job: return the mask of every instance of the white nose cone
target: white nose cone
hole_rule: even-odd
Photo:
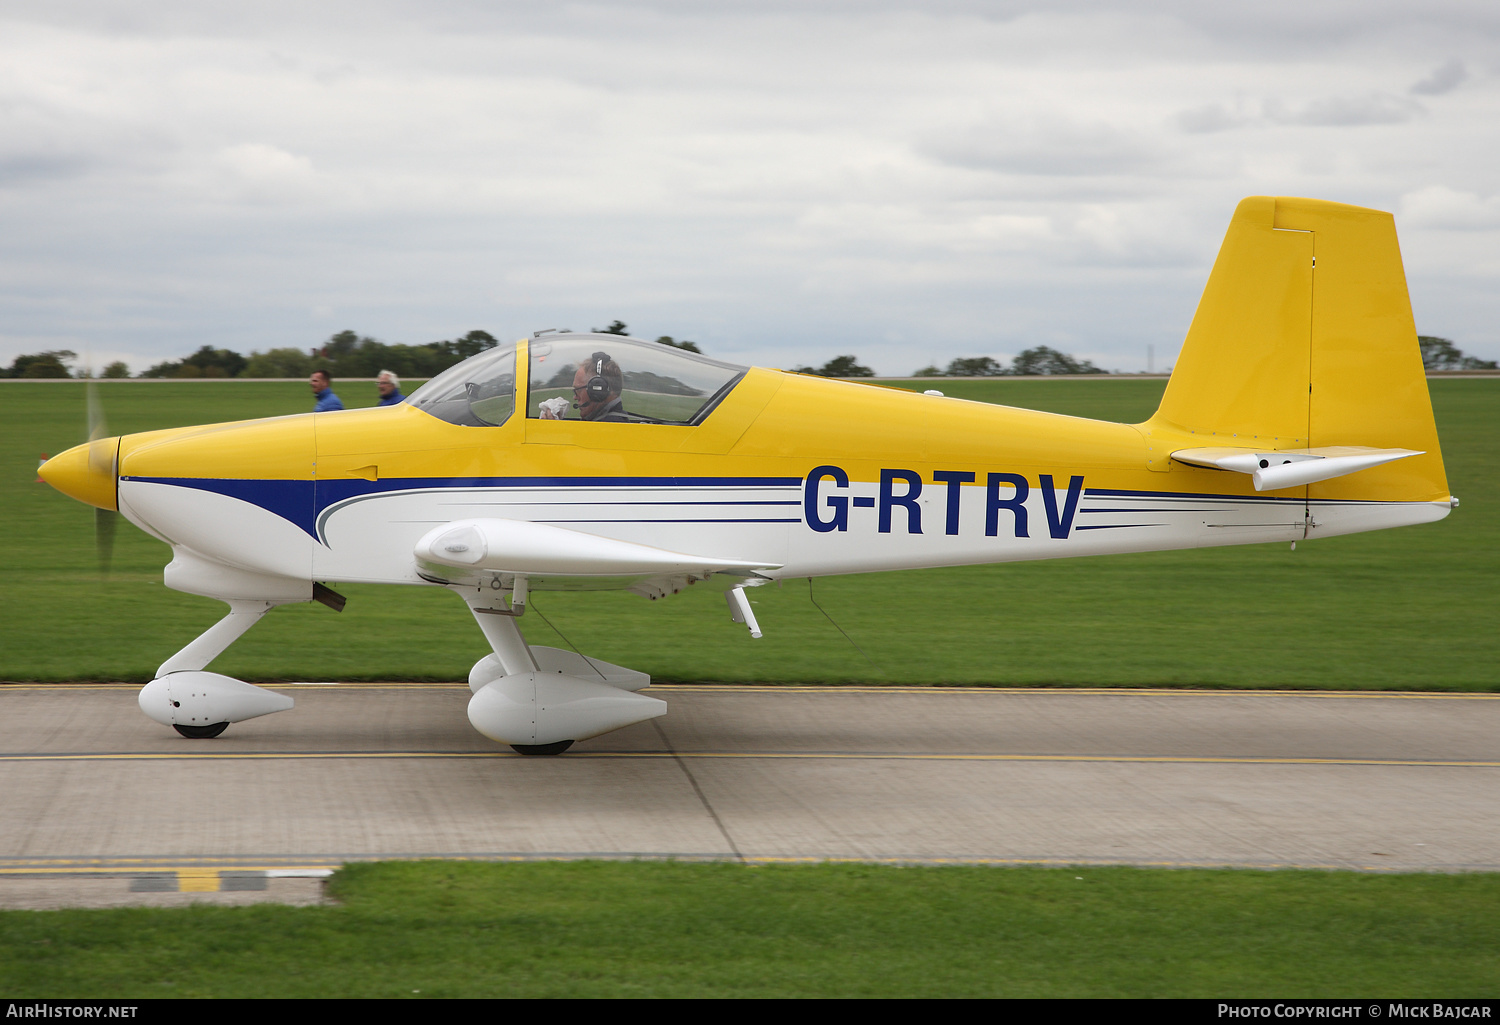
[[[468,704],[468,715],[473,726],[482,734],[503,744],[546,745],[562,741],[586,739],[664,714],[668,710],[665,701],[613,687],[599,680],[590,681],[551,672],[530,672],[503,677],[480,688]]]

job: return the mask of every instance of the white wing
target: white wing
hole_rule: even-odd
[[[677,590],[681,583],[722,573],[739,578],[755,577],[757,570],[781,568],[775,563],[688,554],[600,536],[548,524],[497,518],[476,518],[450,522],[426,533],[413,550],[421,575],[442,583],[467,583],[486,578],[522,576],[534,582],[550,581],[587,587],[590,581],[620,586],[634,579],[641,586],[629,588],[652,597]]]

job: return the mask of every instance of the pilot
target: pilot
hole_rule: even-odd
[[[331,389],[331,379],[325,371],[315,369],[310,376],[309,383],[316,399],[314,412],[343,410],[345,408],[339,398]]]
[[[377,387],[380,397],[377,406],[386,406],[398,404],[405,401],[405,396],[401,393],[399,377],[395,374],[387,370],[382,370],[377,376]]]
[[[577,368],[573,379],[574,406],[583,420],[615,422],[629,422],[630,418],[624,410],[621,396],[623,389],[623,372],[617,363],[605,352],[594,352],[588,360]],[[546,419],[561,419],[565,407],[560,400],[549,400],[541,404],[541,418]]]

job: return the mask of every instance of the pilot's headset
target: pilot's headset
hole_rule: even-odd
[[[611,384],[606,374],[606,368],[613,366],[612,358],[606,353],[601,351],[593,353],[591,357],[592,374],[586,385],[586,396],[589,403],[600,404],[606,402],[613,391]]]

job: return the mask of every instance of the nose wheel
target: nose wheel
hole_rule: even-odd
[[[174,724],[173,728],[182,736],[195,739],[205,739],[217,737],[225,731],[229,725],[228,721],[206,726],[197,726]]]
[[[511,744],[512,748],[517,752],[526,756],[543,756],[558,755],[570,748],[573,744],[574,740],[565,740],[550,744],[540,745],[533,745]]]

